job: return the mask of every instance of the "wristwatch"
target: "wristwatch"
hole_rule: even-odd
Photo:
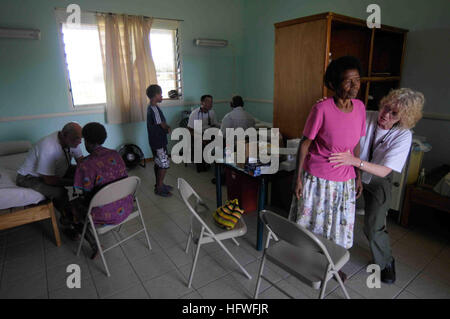
[[[359,165],[359,169],[360,168],[364,167],[364,164],[362,160],[361,161]]]

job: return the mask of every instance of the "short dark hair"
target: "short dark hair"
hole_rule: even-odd
[[[201,98],[201,102],[202,102],[207,98],[212,98],[210,99],[214,98],[210,95],[202,95]]]
[[[244,102],[241,96],[240,96],[237,95],[232,97],[232,103],[231,101],[232,107],[244,106]]]
[[[95,144],[102,145],[105,141],[107,137],[107,133],[105,127],[101,124],[97,122],[90,122],[83,127],[82,131],[82,135],[86,142],[93,144]]]
[[[342,81],[342,77],[344,72],[348,70],[356,69],[361,75],[361,65],[360,61],[356,58],[352,56],[344,56],[332,61],[328,66],[324,78],[324,82],[327,88],[331,89],[331,90],[335,91],[339,88]]]
[[[160,93],[162,93],[162,90],[160,86],[156,84],[152,84],[154,85],[150,85],[146,90],[146,94],[150,100],[151,99],[157,94]]]

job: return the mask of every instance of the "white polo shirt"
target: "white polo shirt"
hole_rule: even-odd
[[[58,140],[58,132],[56,132],[39,140],[29,151],[24,163],[22,165],[17,172],[23,176],[30,175],[37,177],[43,175],[63,177],[65,174],[71,162],[72,158],[78,158],[82,156],[82,152],[80,146],[64,150]]]
[[[198,107],[192,111],[189,117],[188,126],[190,128],[194,129],[194,121],[197,120],[201,120],[202,122],[202,129],[203,131],[208,128],[213,127],[217,127],[218,125],[215,114],[214,110],[210,110],[207,112],[201,112],[200,107]]]
[[[369,156],[372,140],[375,138],[373,146],[374,148],[371,161],[369,162],[387,167],[399,173],[401,172],[408,156],[412,141],[412,135],[411,130],[399,128],[393,128],[391,131],[382,129],[377,125],[378,117],[378,111],[366,111],[366,135],[361,138],[360,144],[361,148],[360,155],[361,160],[369,161],[370,156]],[[362,172],[362,182],[367,184],[370,182],[372,175],[366,172]]]
[[[226,128],[242,128],[245,130],[251,127],[255,127],[255,120],[252,115],[245,111],[242,106],[233,108],[233,110],[225,115],[221,123],[221,130],[224,136],[226,135]]]

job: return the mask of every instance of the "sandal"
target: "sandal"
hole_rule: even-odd
[[[169,192],[173,190],[173,187],[169,185],[163,184],[162,187],[164,191]],[[155,184],[155,187],[154,185],[156,191],[157,187]]]
[[[155,194],[163,197],[168,197],[172,196],[172,194],[169,190],[168,192],[164,187],[160,190],[159,191],[156,187],[155,190]]]

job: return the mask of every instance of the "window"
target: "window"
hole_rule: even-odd
[[[70,27],[66,24],[64,14],[59,13],[63,18],[59,18],[61,29],[62,46],[66,65],[67,77],[70,95],[72,99],[73,107],[102,106],[106,104],[106,96],[103,67],[99,37],[98,28],[95,22],[95,14],[91,15],[89,23],[82,23],[79,29]],[[169,90],[176,90],[181,97],[182,92],[181,83],[181,69],[178,32],[177,27],[172,23],[165,23],[164,20],[155,20],[154,25],[151,30],[150,35],[150,39],[152,54],[155,65],[158,84],[162,87],[163,97],[167,99]]]
[[[63,39],[69,82],[69,88],[72,98],[74,106],[106,104],[106,95],[102,61],[98,30],[97,25],[83,25],[78,29],[67,27],[67,23],[63,23],[62,28]]]
[[[154,60],[157,76],[158,84],[161,86],[164,97],[168,97],[168,92],[171,90],[175,90],[181,95],[181,72],[179,62],[178,39],[177,30],[157,29],[151,29],[150,36],[150,40],[153,60]]]

